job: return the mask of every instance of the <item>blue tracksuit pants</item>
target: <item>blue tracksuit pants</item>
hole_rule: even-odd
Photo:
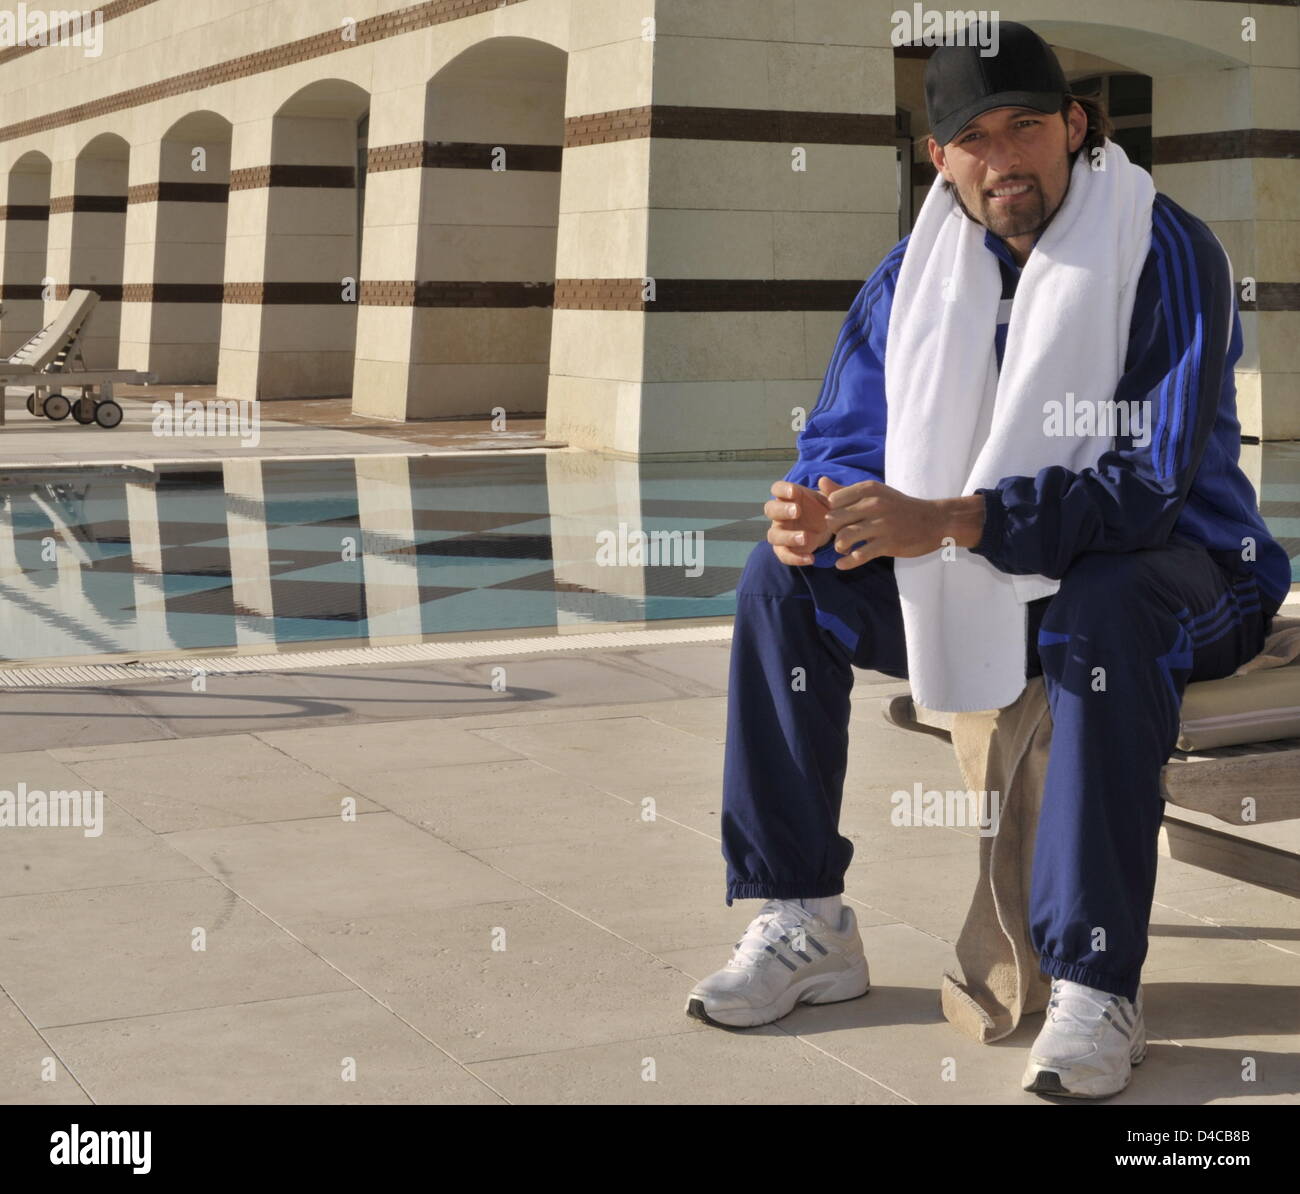
[[[1146,953],[1163,807],[1159,776],[1175,745],[1185,683],[1228,675],[1262,648],[1271,618],[1250,575],[1237,575],[1192,541],[1174,539],[1167,546],[1124,553],[1085,552],[1067,569],[1057,593],[1030,606],[1027,675],[1043,674],[1054,725],[1037,836],[1027,923],[1043,972],[1134,999]],[[853,666],[906,678],[905,642],[892,558],[877,559],[850,571],[782,564],[764,540],[753,549],[739,581],[730,671],[722,817],[722,852],[727,864],[726,898],[812,898],[841,894],[854,846],[838,829],[846,765]]]

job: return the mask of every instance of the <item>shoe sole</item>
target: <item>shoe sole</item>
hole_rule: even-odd
[[[865,960],[859,965],[836,974],[816,976],[792,986],[773,1003],[762,1008],[739,1008],[709,1011],[703,997],[692,994],[688,999],[685,1010],[688,1016],[714,1026],[728,1028],[754,1027],[774,1022],[789,1014],[800,1003],[818,1005],[844,1002],[864,996],[870,992],[869,968]]]
[[[1069,1080],[1069,1070],[1059,1070],[1037,1067],[1031,1062],[1022,1081],[1022,1087],[1026,1092],[1064,1097],[1088,1099],[1104,1099],[1122,1092],[1131,1081],[1131,1068],[1139,1065],[1145,1060],[1147,1049],[1144,1034],[1136,1055],[1130,1054],[1130,1075],[1121,1086],[1113,1090],[1093,1091],[1085,1089],[1086,1081],[1073,1089],[1068,1089],[1066,1084]]]

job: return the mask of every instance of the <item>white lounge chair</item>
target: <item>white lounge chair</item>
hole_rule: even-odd
[[[27,410],[34,415],[61,421],[71,413],[78,423],[114,427],[122,421],[122,407],[111,398],[113,384],[149,384],[155,380],[154,374],[131,370],[93,370],[86,367],[81,347],[81,337],[99,298],[96,292],[86,289],[72,290],[56,318],[28,341],[6,361],[0,361],[0,394],[7,385],[33,385],[33,393],[27,397]],[[63,393],[64,388],[79,388],[82,395],[72,403]],[[3,405],[0,401],[0,424],[3,420]]]

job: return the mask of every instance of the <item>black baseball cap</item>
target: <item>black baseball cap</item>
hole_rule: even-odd
[[[940,145],[947,145],[968,122],[987,110],[1003,107],[1026,107],[1046,113],[1060,113],[1069,87],[1057,57],[1041,37],[1025,25],[995,18],[997,30],[990,30],[987,22],[961,30],[962,39],[970,44],[940,44],[927,63],[924,78],[927,113],[933,135]],[[991,31],[997,34],[997,53],[983,54],[982,50],[992,44]]]

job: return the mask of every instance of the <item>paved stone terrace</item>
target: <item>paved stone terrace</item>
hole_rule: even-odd
[[[874,983],[870,995],[841,1005],[802,1008],[774,1026],[729,1033],[685,1017],[685,996],[694,980],[722,966],[759,902],[725,903],[718,825],[725,722],[726,644],[542,654],[507,661],[508,692],[491,691],[488,659],[403,667],[210,677],[204,694],[175,679],[94,690],[55,688],[0,692],[0,741],[24,750],[2,756],[4,787],[99,789],[106,793],[106,832],[90,839],[79,830],[0,830],[0,1102],[543,1103],[968,1103],[1053,1105],[1018,1088],[1026,1050],[1042,1021],[1035,1015],[1009,1040],[985,1047],[960,1036],[941,1016],[937,992],[977,874],[975,831],[889,826],[889,793],[913,785],[958,786],[958,769],[947,744],[885,725],[876,698],[899,687],[885,676],[858,672],[843,827],[857,845],[845,895],[859,916]],[[1296,1103],[1300,1085],[1295,1049],[1300,983],[1300,905],[1293,899],[1162,858],[1146,981],[1150,1054],[1116,1104]],[[1258,1082],[1242,1082],[1244,1057],[1256,1058]],[[55,1081],[41,1081],[43,1058],[55,1058]],[[645,797],[655,799],[657,819],[640,818]],[[347,1058],[355,1059],[356,1082],[341,1080]],[[345,799],[355,800],[355,821],[339,815]],[[201,926],[207,949],[191,948]]]

